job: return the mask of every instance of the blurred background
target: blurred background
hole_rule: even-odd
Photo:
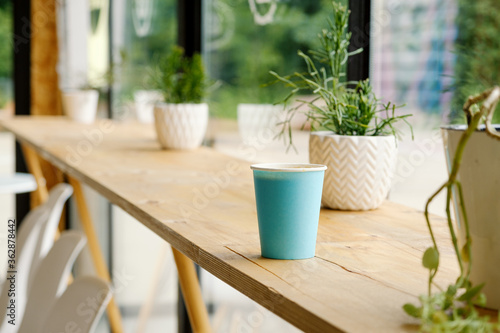
[[[443,124],[464,122],[461,108],[467,96],[498,83],[500,75],[500,3],[496,0],[467,1],[463,0],[371,0],[369,35],[363,31],[352,36],[369,51],[370,79],[375,91],[383,100],[405,105],[398,113],[410,113],[415,136],[413,141],[407,130],[400,145],[400,155],[390,199],[422,210],[426,199],[446,178],[445,158],[439,128]],[[269,69],[281,74],[305,71],[304,64],[297,55],[298,48],[305,51],[316,47],[318,33],[331,13],[331,0],[202,0],[201,5],[201,51],[212,84],[208,98],[211,117],[215,122],[209,133],[210,144],[230,154],[241,144],[235,121],[237,105],[241,103],[272,103],[280,101],[286,94],[279,85],[260,87],[272,80]],[[57,0],[57,12],[59,85],[62,90],[93,86],[100,91],[99,115],[123,121],[135,121],[134,95],[139,91],[152,89],[147,78],[150,65],[179,41],[179,11],[178,0]],[[168,247],[155,235],[118,208],[112,206],[88,188],[87,193],[95,220],[107,221],[98,224],[99,236],[113,274],[117,300],[123,315],[127,332],[171,332],[177,330],[177,287],[175,267]],[[216,332],[293,332],[294,328],[202,270],[201,283]],[[13,3],[9,0],[0,0],[0,117],[14,113],[13,62],[17,47],[23,43],[22,37],[13,34]],[[268,142],[254,159],[264,161],[271,156],[300,161],[307,157],[307,134],[297,141],[298,154],[286,154],[282,142]],[[8,133],[0,132],[0,173],[13,172],[15,163],[14,140]],[[15,215],[15,196],[1,195],[0,200],[1,221]],[[87,255],[81,255],[77,271],[92,270]],[[431,211],[444,216],[443,203],[437,203]],[[6,225],[1,225],[0,240],[5,241]],[[193,8],[184,4],[182,17]],[[78,219],[73,211],[73,227],[78,228]],[[100,326],[102,333],[108,330],[105,319]],[[148,283],[154,275],[159,278],[157,284]],[[154,305],[150,310],[144,307],[146,301]]]

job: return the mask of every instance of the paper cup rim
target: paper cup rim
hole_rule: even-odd
[[[326,170],[327,166],[319,164],[297,163],[262,163],[258,164],[254,164],[249,167],[253,170],[265,171],[276,172],[303,172],[322,171]]]

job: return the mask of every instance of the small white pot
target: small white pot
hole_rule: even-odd
[[[95,120],[97,111],[98,101],[99,94],[97,90],[69,90],[67,91],[63,91],[62,96],[62,101],[63,109],[66,115],[73,120],[77,122],[89,124],[93,123]]]
[[[279,129],[276,123],[280,122],[283,110],[283,106],[279,105],[265,104],[238,104],[237,109],[237,115],[239,132],[242,139],[245,144],[251,144],[256,143],[265,139],[266,141],[269,137],[273,138],[278,133]]]
[[[389,192],[397,158],[396,140],[394,136],[347,136],[337,135],[330,132],[311,132],[309,143],[309,153],[310,163],[326,165],[328,168],[325,173],[322,202],[328,208],[344,210],[368,210],[378,208],[387,196]]]
[[[163,96],[160,91],[152,90],[139,90],[134,93],[134,99],[136,114],[138,121],[142,123],[152,124],[154,121],[154,105],[158,102],[163,101]]]
[[[155,125],[158,139],[162,147],[168,149],[193,149],[200,146],[204,138],[208,122],[208,106],[206,103],[198,104],[177,104],[157,103],[154,108]]]
[[[486,307],[500,309],[500,268],[498,264],[500,260],[500,141],[488,136],[484,131],[475,131],[467,143],[462,156],[462,162],[457,176],[462,185],[465,209],[468,217],[469,227],[472,239],[472,267],[470,278],[475,285],[485,283],[483,290],[487,299]],[[449,172],[461,136],[465,129],[465,125],[460,126],[450,126],[442,129],[443,139]],[[453,193],[455,213],[459,235],[460,249],[465,242],[465,229],[463,223],[463,216],[457,203],[458,195],[455,189]],[[500,130],[500,126],[496,125],[497,130]]]

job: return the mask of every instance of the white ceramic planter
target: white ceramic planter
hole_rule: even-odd
[[[155,125],[158,139],[162,147],[168,149],[193,149],[200,146],[204,138],[208,122],[208,105],[204,103],[200,104],[177,104],[157,103],[154,108]]]
[[[279,132],[279,127],[275,125],[281,120],[281,115],[283,111],[283,106],[279,105],[263,104],[239,104],[237,107],[237,114],[239,133],[244,143],[250,145],[272,138]]]
[[[309,141],[309,153],[310,163],[326,165],[328,168],[325,173],[322,202],[328,208],[344,210],[368,210],[378,208],[387,196],[389,192],[397,158],[397,148],[394,136],[346,136],[336,135],[330,132],[312,132]]]
[[[500,260],[500,141],[490,137],[483,131],[476,131],[471,136],[463,153],[462,162],[457,179],[462,183],[464,200],[472,241],[472,268],[470,279],[475,285],[485,283],[483,290],[487,299],[487,307],[500,309],[500,268],[498,264]],[[442,129],[443,138],[449,171],[460,138],[466,126],[451,126]],[[456,201],[458,193],[454,193],[455,213],[459,236],[460,248],[462,248],[465,238],[465,231],[463,225],[463,218]],[[496,125],[497,131],[500,130],[500,125]]]
[[[134,101],[136,113],[137,118],[139,122],[143,123],[152,124],[154,121],[154,105],[158,102],[163,101],[163,96],[160,91],[152,90],[139,90],[134,93]]]
[[[95,120],[97,111],[98,101],[99,94],[97,90],[69,90],[67,91],[63,91],[62,96],[62,101],[63,109],[66,115],[71,119],[77,122],[89,124],[93,123]]]

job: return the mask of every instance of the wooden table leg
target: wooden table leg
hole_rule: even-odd
[[[46,201],[48,197],[48,190],[46,185],[46,181],[41,167],[39,158],[37,153],[31,148],[25,145],[21,145],[24,156],[26,161],[27,167],[29,171],[34,177],[37,184],[37,188],[34,193],[35,195],[35,199],[32,198],[31,203],[31,207],[32,209]]]
[[[98,276],[108,282],[111,282],[111,278],[100,247],[95,229],[91,218],[88,209],[82,188],[80,182],[68,175],[68,180],[74,191],[74,196],[78,210],[82,227],[87,237],[88,244],[95,268]],[[112,332],[119,333],[123,332],[122,322],[120,313],[116,303],[113,297],[107,307],[107,312]]]
[[[211,332],[211,331],[208,313],[202,298],[201,290],[195,268],[193,262],[187,257],[176,249],[172,247],[173,256],[178,270],[179,281],[189,317],[193,331],[196,333],[200,333]]]

